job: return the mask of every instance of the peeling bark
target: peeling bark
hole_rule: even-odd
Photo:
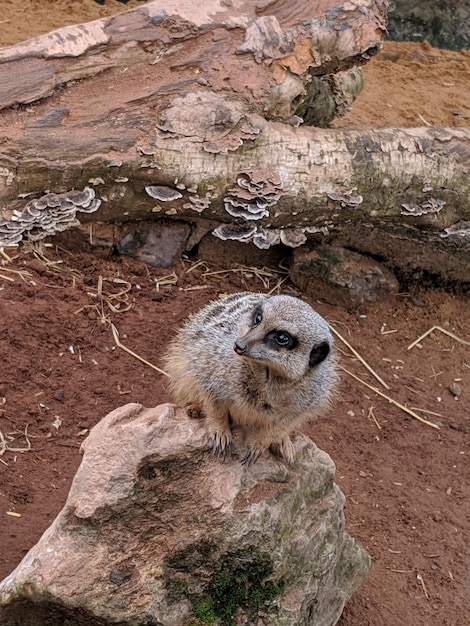
[[[223,238],[251,242],[263,249],[281,242],[294,248],[311,239],[343,239],[350,246],[363,251],[363,229],[384,237],[404,237],[418,247],[429,242],[445,254],[468,261],[470,253],[470,204],[467,181],[470,164],[470,130],[434,128],[354,130],[313,128],[310,124],[324,125],[350,105],[360,85],[360,65],[379,49],[385,30],[386,0],[356,0],[349,2],[285,0],[262,2],[212,0],[208,2],[154,2],[116,16],[88,24],[69,27],[0,52],[0,125],[3,143],[0,154],[0,246],[45,233],[61,223],[60,201],[72,220],[121,221],[164,217],[186,221]],[[395,247],[390,246],[390,263],[399,265]],[[89,205],[73,200],[90,196]]]

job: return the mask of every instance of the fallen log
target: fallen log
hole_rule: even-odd
[[[449,280],[469,280],[463,265],[470,259],[470,204],[467,179],[470,162],[470,130],[437,128],[352,130],[319,128],[349,107],[361,84],[360,65],[379,49],[385,30],[386,0],[356,0],[352,2],[243,2],[213,0],[209,2],[154,2],[104,20],[70,27],[0,51],[0,127],[3,141],[0,156],[0,244],[4,247],[40,238],[88,221],[113,222],[162,218],[188,222],[194,229],[185,246],[190,247],[208,230],[220,238],[251,242],[263,249],[281,243],[294,248],[309,241],[330,241],[382,257],[389,265],[411,269],[418,267],[439,275],[444,267]],[[407,246],[406,260],[397,241]]]

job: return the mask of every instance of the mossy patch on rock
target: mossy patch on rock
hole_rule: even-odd
[[[207,545],[196,546],[192,545],[171,556],[168,563],[173,572],[168,579],[166,587],[170,601],[186,593],[193,607],[193,615],[195,619],[190,624],[219,624],[223,626],[231,625],[239,608],[251,617],[255,617],[259,610],[278,596],[282,589],[282,584],[268,579],[273,572],[273,565],[268,555],[258,552],[251,547],[219,555]],[[178,576],[184,574],[193,580],[187,586]],[[206,571],[213,573],[204,581]],[[192,587],[202,589],[195,593],[191,591]],[[203,563],[205,557],[207,563]]]

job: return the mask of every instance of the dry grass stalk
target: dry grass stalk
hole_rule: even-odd
[[[208,285],[192,285],[179,289],[185,292],[190,291],[194,291],[206,289],[210,286]]]
[[[173,273],[160,278],[155,280],[156,292],[160,291],[160,287],[167,286],[172,286],[176,285],[178,281],[178,277],[176,273],[174,271]]]
[[[267,292],[267,295],[270,295],[276,291],[278,291],[284,282],[289,279],[289,276],[286,276],[280,280],[271,290]]]
[[[48,259],[45,255],[41,253],[34,249],[33,254],[36,259],[44,265],[47,270],[63,274],[67,274],[71,276],[75,279],[83,279],[84,275],[80,272],[76,270],[70,268],[65,264],[63,260],[52,261]]]
[[[10,256],[6,253],[4,249],[0,247],[0,256],[1,256],[8,262],[12,262],[12,260]]]
[[[23,435],[24,435],[27,444],[27,448],[17,447],[11,447],[3,434],[0,430],[0,457],[6,452],[26,452],[31,450],[31,443],[28,437],[27,428],[28,430],[28,425],[26,425]]]
[[[426,337],[434,331],[437,330],[450,337],[456,341],[464,345],[470,346],[470,342],[463,340],[453,333],[442,328],[442,327],[435,325],[423,334],[417,339],[407,347],[408,352],[410,350],[423,340]]]
[[[32,275],[29,271],[25,270],[18,270],[10,268],[4,267],[2,267],[2,274],[6,273],[10,273],[14,274],[18,276],[25,282],[31,282],[26,279],[26,277],[31,277]],[[14,282],[14,278],[13,278],[6,276],[1,276],[7,280],[12,281]]]
[[[444,417],[442,414],[429,410],[424,409],[417,407],[410,407],[410,410],[417,411],[435,416],[443,418]]]
[[[382,392],[378,388],[374,387],[351,372],[346,368],[340,365],[338,367],[345,372],[350,376],[374,392],[387,400],[414,418],[423,423],[436,429],[440,429],[438,425],[423,418],[413,411]]]
[[[203,267],[206,272],[210,271],[208,266],[204,261],[200,260],[192,264],[189,268],[185,270],[185,273],[188,274],[197,269],[201,267]]]
[[[128,294],[132,287],[131,283],[123,279],[117,278],[104,278],[100,275],[98,278],[98,283],[96,293],[91,291],[87,292],[88,295],[99,300],[99,304],[85,305],[73,313],[77,314],[84,310],[89,308],[95,310],[103,323],[109,322],[109,317],[105,312],[105,306],[109,307],[112,313],[121,313],[130,310],[132,304],[127,304],[128,300]],[[116,293],[103,290],[103,285],[105,281],[119,285],[125,285],[125,287]],[[117,302],[114,305],[113,301]]]
[[[114,339],[116,346],[120,348],[144,364],[160,373],[165,376],[169,377],[169,375],[163,370],[141,357],[137,354],[122,344],[119,338],[119,333],[115,325],[111,323],[111,327]]]
[[[223,274],[232,273],[241,274],[243,278],[248,279],[255,277],[262,283],[265,290],[270,290],[271,280],[275,278],[279,275],[283,275],[287,273],[287,270],[277,270],[247,266],[236,266],[236,267],[223,270],[218,270],[207,272],[203,276],[213,276]],[[277,287],[277,284],[274,289],[274,291]]]
[[[366,368],[376,379],[384,388],[388,390],[390,388],[365,360],[337,330],[330,324],[329,325],[331,330],[348,348],[352,353]]]
[[[433,126],[430,122],[429,122],[419,113],[418,112],[418,116],[424,124],[430,127]]]
[[[368,412],[368,418],[373,420],[375,424],[379,430],[383,428],[382,427],[379,423],[374,414],[374,408],[376,407],[370,406]]]
[[[429,595],[422,576],[419,572],[417,575],[417,579],[419,583],[420,582],[421,585],[426,598],[427,599],[429,599]]]

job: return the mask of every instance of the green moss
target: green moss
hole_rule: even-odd
[[[283,587],[269,579],[273,572],[273,565],[268,555],[256,552],[253,548],[230,552],[223,555],[218,554],[213,544],[205,543],[190,546],[172,556],[168,563],[172,572],[167,579],[168,598],[175,601],[183,595],[190,600],[193,607],[193,617],[191,624],[226,626],[231,626],[239,608],[251,617],[255,617],[260,609],[279,595]],[[188,592],[186,585],[178,576],[178,572],[195,578],[187,586],[203,590],[197,594]],[[202,569],[208,575],[201,574]]]
[[[207,624],[213,624],[217,618],[217,614],[215,613],[212,601],[209,599],[203,599],[196,603],[194,607],[194,617],[198,619],[200,623]]]
[[[177,601],[183,597],[187,595],[187,585],[185,581],[181,579],[177,578],[172,578],[167,581],[166,587],[168,599],[171,603]]]
[[[252,550],[244,550],[226,554],[215,570],[206,590],[207,597],[213,612],[223,626],[233,624],[233,619],[238,609],[242,608],[248,614],[254,616],[263,605],[278,596],[280,592],[280,586],[269,580],[265,580],[272,574],[273,568],[270,560],[266,555],[254,554]]]

